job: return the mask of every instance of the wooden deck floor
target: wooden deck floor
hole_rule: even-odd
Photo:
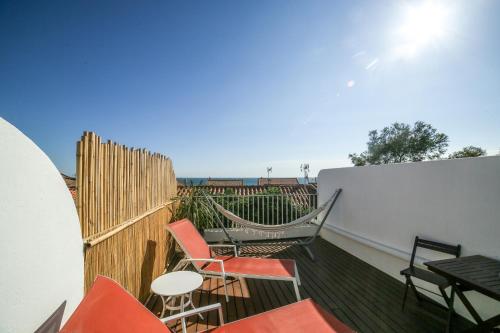
[[[246,247],[241,255],[280,258],[291,258],[296,259],[302,282],[300,291],[303,298],[312,298],[323,307],[334,314],[341,320],[359,332],[417,332],[428,333],[445,331],[446,313],[443,308],[433,303],[424,302],[419,307],[415,298],[410,293],[404,313],[401,309],[401,303],[404,291],[404,284],[322,239],[318,239],[315,244],[317,259],[314,263],[308,258],[302,248],[295,246],[258,246]],[[228,281],[230,299],[229,304],[225,302],[223,288],[220,279],[206,279],[201,289],[195,292],[193,296],[195,307],[219,302],[222,304],[226,322],[243,318],[294,302],[295,298],[291,283],[285,282],[245,279]],[[188,331],[195,332],[206,330],[218,324],[216,311],[205,316],[203,321],[195,316],[188,320]],[[154,296],[147,306],[159,316],[161,309],[161,300]],[[455,318],[453,327],[461,329],[469,325],[463,318]]]

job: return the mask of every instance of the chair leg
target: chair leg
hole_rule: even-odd
[[[182,259],[181,261],[180,261],[176,264],[172,270],[172,272],[174,272],[178,270],[180,270],[183,265]]]
[[[299,291],[298,284],[296,279],[294,279],[293,282],[295,293],[296,293],[297,301],[300,301],[301,299],[300,293]]]
[[[407,276],[406,278],[405,291],[402,304],[402,311],[404,311],[404,309],[407,297],[409,286],[409,279]]]
[[[297,281],[298,286],[302,285],[301,284],[301,282],[299,274],[296,263],[295,264],[294,268],[295,270],[295,277]]]
[[[224,289],[226,302],[228,303],[229,302],[228,293],[226,281],[226,277],[224,276],[222,276]]]
[[[179,271],[177,270],[182,270],[188,266],[189,264],[189,262],[185,261],[183,261],[184,258],[180,260],[172,270],[172,272]]]
[[[408,281],[409,284],[414,293],[416,298],[419,305],[421,304],[421,298],[417,290],[410,277],[407,277]]]

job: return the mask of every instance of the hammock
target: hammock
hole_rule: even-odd
[[[281,244],[285,244],[281,240],[286,231],[295,228],[299,229],[304,225],[318,225],[313,235],[309,233],[304,236],[304,231],[300,230],[296,238],[299,239],[288,244],[302,245],[313,261],[314,255],[312,248],[313,244],[335,203],[342,190],[338,188],[329,199],[316,209],[306,215],[288,223],[273,225],[265,225],[246,220],[236,215],[219,204],[211,197],[204,193],[205,198],[211,203],[210,207],[217,213],[217,211],[224,216],[230,221],[243,228],[245,232],[252,231],[280,241]],[[217,222],[229,241],[239,249],[239,247],[252,244],[250,242],[234,239],[226,228],[222,220],[215,214]],[[327,209],[319,224],[315,224],[311,221]]]
[[[327,206],[336,198],[337,191],[332,194],[333,195],[329,199],[316,209],[309,213],[293,221],[283,224],[269,225],[257,223],[244,219],[236,215],[219,204],[211,197],[207,197],[218,211],[224,216],[232,222],[244,228],[252,229],[260,231],[272,233],[273,232],[281,232],[286,230],[292,228],[305,224],[310,224],[312,220],[316,218],[320,213],[324,211]]]

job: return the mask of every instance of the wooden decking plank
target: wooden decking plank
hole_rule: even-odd
[[[318,278],[316,272],[312,273],[308,270],[300,269],[305,264],[299,261],[298,265],[299,273],[303,276],[302,281],[302,286],[300,287],[301,293],[305,299],[309,297],[313,299],[324,308],[329,309],[334,312],[335,308],[341,307],[348,308],[349,306],[344,301],[345,297],[337,297],[338,295],[335,291],[333,293],[336,297],[331,297],[332,293],[331,291],[325,291],[318,287],[316,281]],[[359,330],[371,331],[371,327],[365,324],[362,317],[355,311],[349,311],[348,320],[346,323]]]
[[[431,331],[441,332],[446,323],[446,311],[444,307],[433,302],[423,302],[420,307],[411,293],[410,293],[404,313],[396,311],[401,308],[401,303],[404,290],[404,284],[383,272],[325,241],[321,239],[321,242],[325,244],[327,252],[336,253],[332,256],[327,256],[331,260],[336,260],[336,255],[339,254],[343,255],[343,259],[351,265],[358,264],[364,266],[363,271],[370,271],[374,274],[368,279],[363,279],[363,286],[373,286],[374,290],[392,294],[387,298],[392,300],[391,305],[386,307],[394,313],[394,317],[400,320],[411,317],[413,322],[417,327],[410,328],[414,331],[430,332]],[[454,324],[458,327],[468,327],[470,323],[461,317],[457,317]],[[340,271],[346,271],[345,269]]]
[[[341,292],[343,295],[339,295],[338,299],[345,299],[350,302],[346,302],[347,306],[357,310],[362,313],[363,311],[359,308],[362,303],[358,303],[356,299],[357,295],[348,288],[343,288],[341,281],[333,280],[333,275],[321,265],[319,265],[320,259],[319,257],[316,263],[311,262],[301,250],[302,249],[295,249],[297,250],[293,253],[296,258],[300,258],[303,265],[308,265],[315,268],[314,276],[318,277],[313,282],[321,281],[321,284],[317,283],[316,285],[327,294],[337,293]],[[377,332],[383,329],[387,330],[386,325],[382,324],[378,321],[376,316],[371,315],[368,321],[365,315],[363,319],[367,321],[368,328],[364,330],[370,330],[375,329]],[[335,286],[337,288],[331,288],[331,286]],[[380,324],[380,327],[375,327]]]
[[[240,293],[240,297],[242,297],[245,309],[248,316],[249,316],[253,315],[257,313],[255,302],[252,302],[251,296],[249,290],[249,288],[247,283],[247,279],[242,278],[241,280],[240,278],[240,288],[241,286]]]
[[[307,276],[305,280],[307,283],[311,283],[311,288],[314,290],[322,291],[319,296],[322,299],[327,296],[334,295],[336,300],[351,311],[352,320],[361,331],[366,332],[379,332],[383,331],[390,332],[394,332],[384,323],[379,321],[376,315],[368,311],[363,311],[364,304],[355,302],[356,294],[342,285],[341,281],[334,279],[335,276],[326,271],[318,262],[313,263],[303,252],[299,252],[300,249],[295,248],[290,251],[299,263],[299,272]],[[333,300],[326,300],[326,305]],[[300,267],[304,268],[300,271]],[[330,287],[335,285],[335,288]],[[318,298],[313,296],[314,299]]]
[[[388,299],[384,296],[388,296],[378,292],[382,289],[379,284],[370,288],[365,282],[371,279],[371,274],[367,274],[365,266],[361,268],[351,264],[349,267],[345,267],[342,261],[335,258],[330,258],[335,263],[328,262],[329,266],[336,264],[337,271],[349,271],[349,274],[345,276],[340,275],[339,277],[342,281],[346,281],[346,288],[358,291],[362,290],[362,297],[359,299],[371,307],[375,306],[378,315],[384,314],[384,319],[388,321],[387,324],[394,327],[397,331],[404,328],[395,320],[397,313],[393,313],[390,315],[386,315],[384,311],[388,309],[387,305]],[[399,312],[401,303],[398,304],[391,307],[396,308]],[[360,281],[362,281],[364,285],[360,285]],[[378,306],[381,302],[383,306]]]
[[[234,304],[236,319],[244,317],[248,316],[247,315],[245,308],[244,301],[242,297],[241,296],[241,286],[240,279],[238,279],[233,282],[232,287],[232,295],[234,302]]]
[[[255,310],[255,313],[261,313],[265,311],[265,308],[263,304],[263,299],[257,287],[254,279],[246,279],[246,281],[248,288],[249,294],[251,298],[251,300],[250,300],[254,306]]]
[[[262,288],[261,291],[264,291],[265,299],[264,305],[266,306],[266,310],[279,307],[281,306],[281,304],[279,300],[274,293],[273,289],[270,285],[270,281],[268,280],[257,280],[258,284],[257,283],[257,288]]]
[[[362,294],[360,293],[361,300],[372,306],[377,310],[377,314],[381,320],[387,321],[389,325],[394,326],[394,330],[405,330],[413,326],[413,330],[419,332],[421,328],[415,327],[415,323],[419,323],[421,320],[412,320],[407,313],[412,313],[407,307],[405,312],[401,312],[402,292],[400,297],[394,297],[394,294],[387,293],[387,291],[392,293],[394,289],[380,288],[386,283],[390,280],[378,281],[374,284],[369,283],[377,278],[373,276],[382,273],[363,262],[351,259],[347,263],[343,257],[332,257],[324,258],[328,261],[329,266],[334,264],[338,264],[339,278],[348,284],[347,288],[355,290],[362,290]],[[428,325],[422,331],[428,333],[429,329]],[[396,280],[389,276],[382,276],[386,279]],[[442,330],[442,326],[440,325],[432,328]],[[394,285],[395,289],[401,287],[400,285]],[[406,303],[410,304],[410,298]]]
[[[208,280],[210,281],[210,282],[208,290],[209,291],[208,304],[214,304],[218,302],[218,297],[217,293],[218,287],[218,281],[221,279],[213,278]],[[210,311],[212,312],[208,312],[206,317],[207,319],[207,329],[213,328],[218,321],[218,316],[216,312],[214,311]],[[223,309],[224,311],[225,305],[226,304],[222,304]],[[223,313],[226,315],[227,317],[227,313]]]
[[[405,312],[401,312],[401,307],[404,289],[404,285],[397,280],[356,258],[341,256],[329,256],[327,260],[335,261],[342,266],[339,273],[344,280],[360,283],[361,280],[363,285],[358,285],[358,288],[364,288],[364,296],[372,296],[375,303],[383,302],[384,306],[382,308],[386,317],[396,320],[406,329],[412,325],[418,325],[412,328],[417,331],[429,332],[429,326],[433,326],[436,331],[441,332],[446,323],[444,317],[441,324],[436,320],[431,320],[422,327],[422,318],[431,315],[431,312],[427,311],[418,305],[411,293],[405,308]],[[363,279],[347,279],[350,277],[344,275],[348,268],[355,269],[357,265],[358,274],[362,274]],[[380,288],[380,286],[386,286],[390,284],[393,286],[386,288]]]

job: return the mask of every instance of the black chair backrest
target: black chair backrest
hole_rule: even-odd
[[[435,241],[425,240],[420,238],[416,235],[414,244],[410,263],[410,267],[413,267],[414,260],[416,253],[417,247],[424,248],[438,252],[449,254],[459,258],[462,245],[452,245],[441,243]]]

